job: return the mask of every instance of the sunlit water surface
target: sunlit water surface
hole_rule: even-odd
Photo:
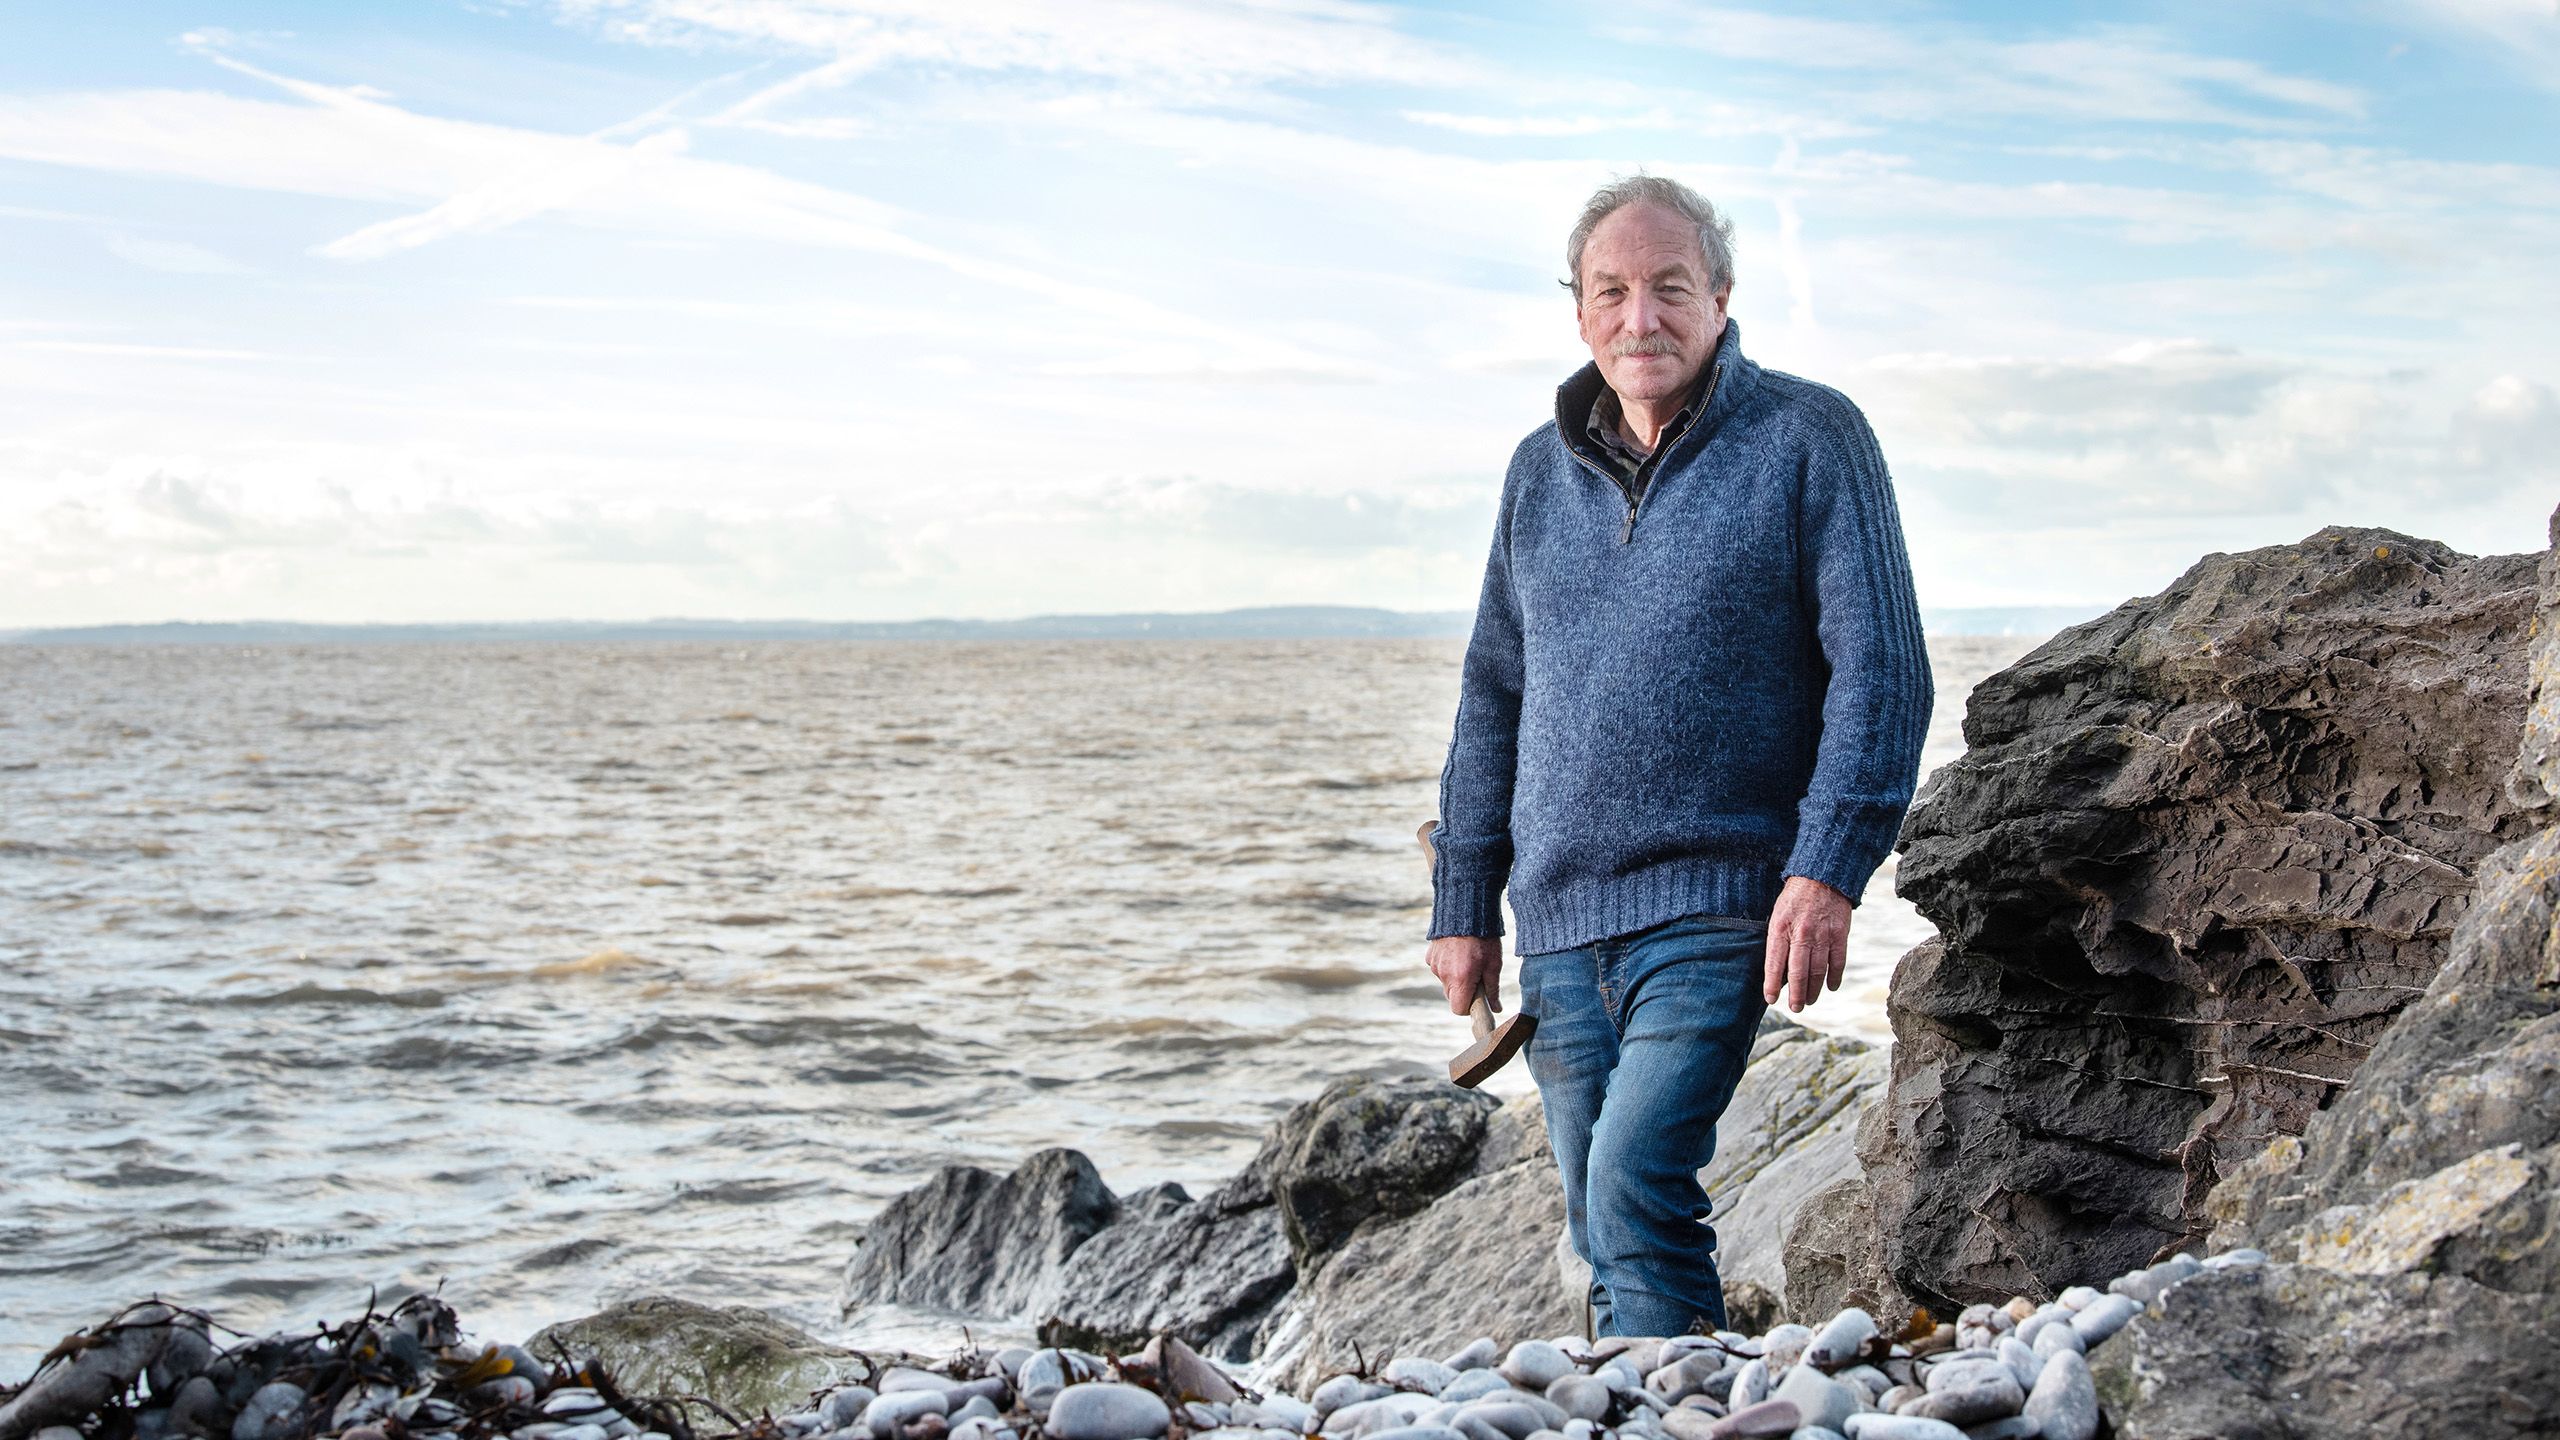
[[[891,1315],[850,1333],[835,1318],[835,1279],[861,1225],[888,1197],[953,1161],[1004,1168],[1044,1144],[1080,1146],[1119,1190],[1169,1178],[1202,1190],[1242,1162],[1272,1118],[1334,1077],[1439,1064],[1468,1038],[1419,964],[1428,905],[1413,829],[1434,811],[1461,650],[1453,641],[1331,641],[0,649],[0,1380],[19,1379],[61,1334],[156,1289],[252,1330],[351,1314],[367,1293],[441,1283],[476,1333],[509,1337],[641,1292],[764,1305],[824,1333],[934,1344],[948,1318]],[[1891,963],[1930,927],[1892,895],[1889,863],[1856,912],[1847,984],[1804,1018],[1881,1042]],[[1926,764],[1953,757],[1967,689],[2033,642],[1956,638],[1933,647],[1939,699]],[[1509,1095],[1528,1083],[1515,1065],[1489,1087]]]

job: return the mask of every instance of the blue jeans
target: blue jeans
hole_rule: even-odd
[[[1760,989],[1766,930],[1743,920],[1691,917],[1574,949],[1521,958],[1521,1007],[1539,1021],[1526,1053],[1564,1185],[1572,1244],[1595,1272],[1590,1295],[1598,1335],[1663,1336],[1725,1328],[1727,1312],[1715,1263],[1709,1200],[1696,1177],[1714,1153],[1716,1123],[1739,1081],[1765,1005]]]

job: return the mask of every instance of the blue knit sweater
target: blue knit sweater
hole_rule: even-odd
[[[1892,484],[1870,428],[1856,408],[1835,390],[1753,364],[1730,322],[1707,369],[1707,395],[1688,429],[1666,436],[1658,469],[1636,505],[1585,449],[1584,422],[1604,380],[1588,365],[1558,389],[1558,417],[1523,440],[1509,466],[1464,671],[1453,741],[1442,778],[1431,935],[1502,935],[1501,892],[1509,884],[1520,955],[1567,949],[1694,914],[1766,921],[1787,876],[1808,875],[1855,899],[1892,846],[1914,788],[1933,690]]]

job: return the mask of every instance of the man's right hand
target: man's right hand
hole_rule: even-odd
[[[1499,937],[1446,936],[1429,941],[1425,964],[1443,984],[1452,1014],[1467,1015],[1478,995],[1484,996],[1493,1011],[1501,1011],[1500,984],[1502,965],[1502,946]]]

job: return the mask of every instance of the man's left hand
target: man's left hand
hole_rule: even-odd
[[[1774,1004],[1784,990],[1791,1013],[1812,1005],[1822,989],[1838,990],[1845,971],[1845,945],[1852,912],[1850,898],[1827,884],[1802,875],[1787,878],[1768,925],[1764,974],[1764,1001]]]

